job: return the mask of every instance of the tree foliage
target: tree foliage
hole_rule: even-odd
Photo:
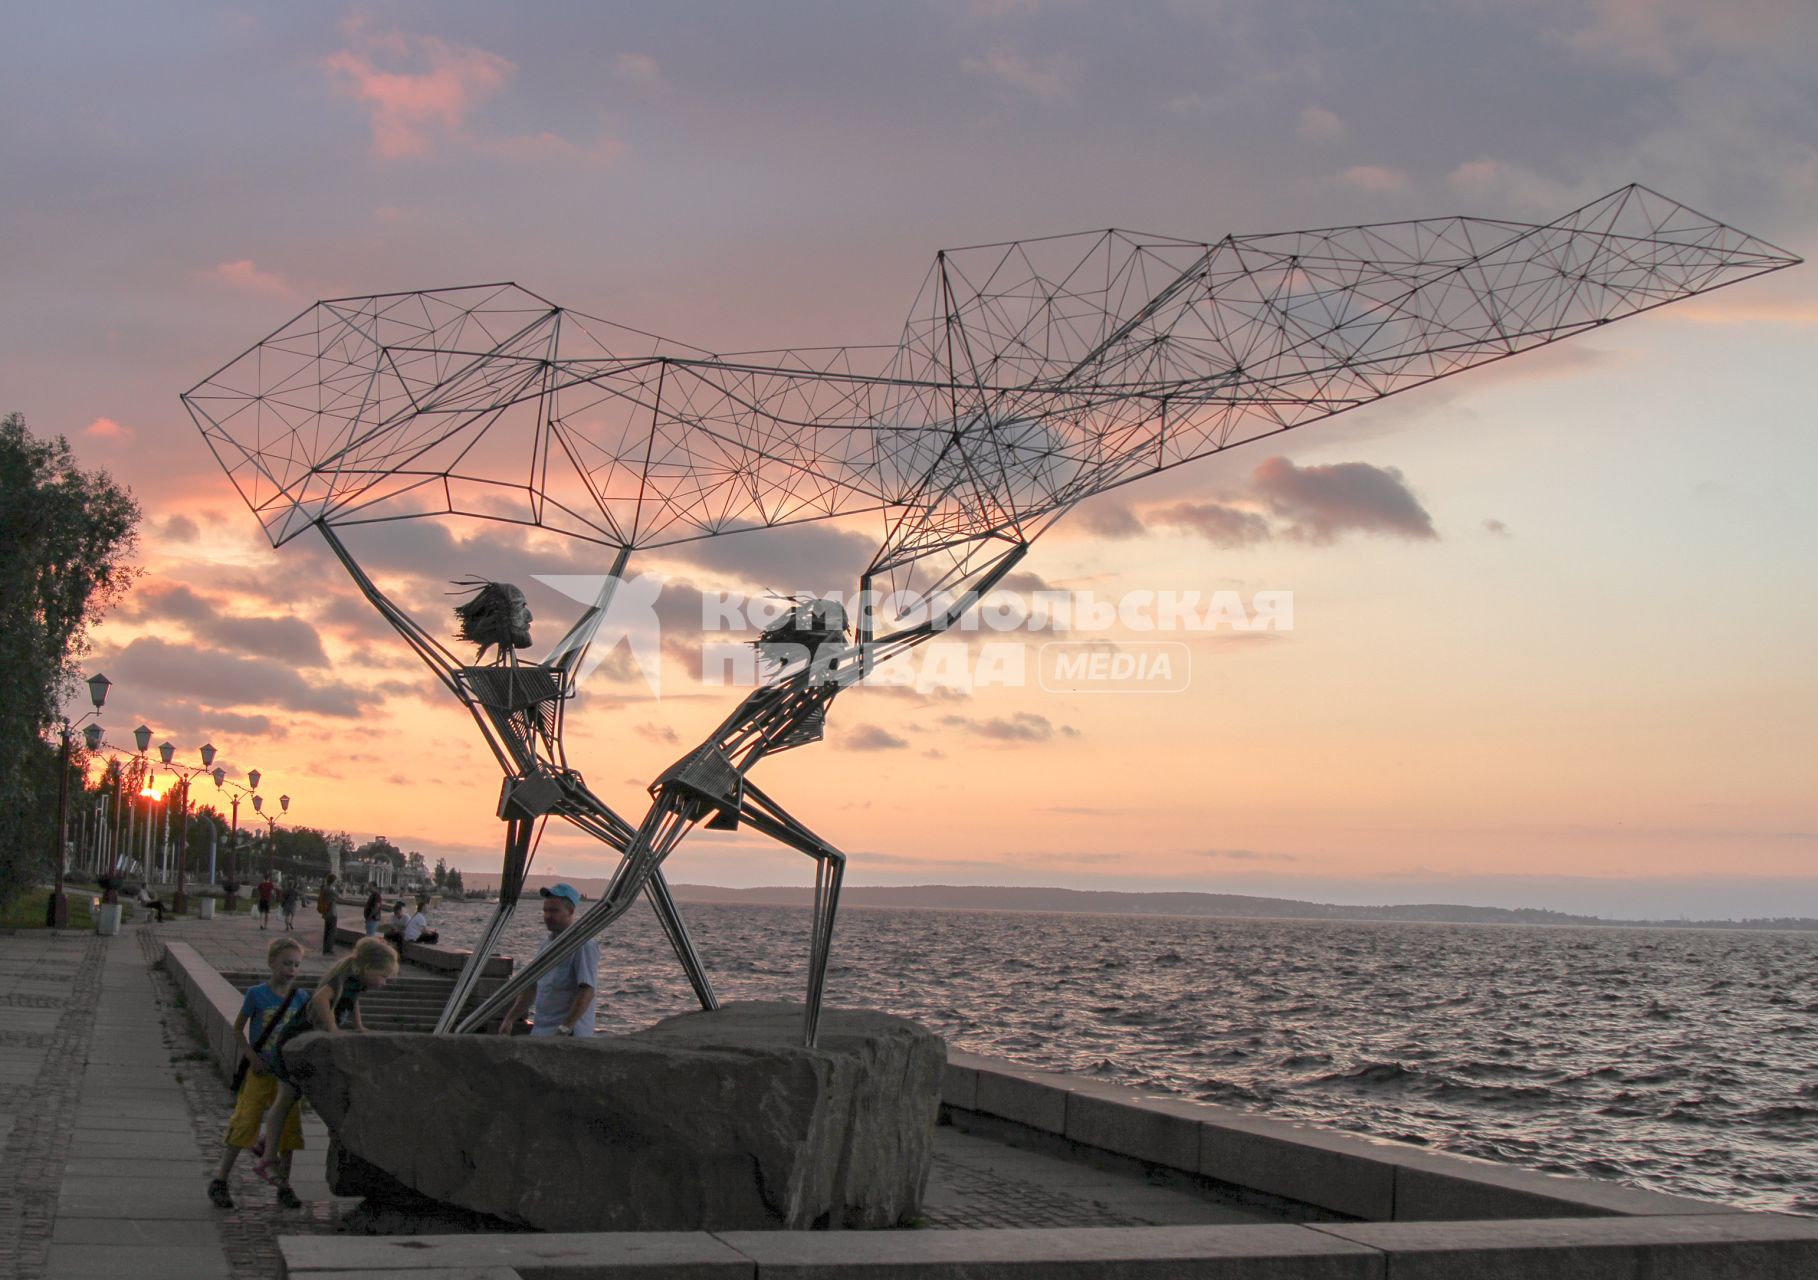
[[[88,629],[128,587],[136,571],[125,562],[135,544],[139,510],[129,491],[100,471],[82,471],[64,438],[37,440],[17,412],[0,419],[0,905],[49,871],[55,833],[57,758],[45,738],[77,679],[76,661],[88,650]]]
[[[385,861],[394,867],[401,869],[405,864],[405,854],[384,837],[380,836],[359,848],[356,856],[363,860]]]

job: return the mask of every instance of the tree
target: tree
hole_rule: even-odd
[[[450,868],[447,873],[444,889],[451,894],[460,894],[464,893],[462,874],[459,869]]]
[[[330,866],[327,837],[321,830],[308,827],[279,827],[271,835],[273,853],[277,869],[306,878],[320,878],[328,873]]]
[[[381,835],[359,848],[356,855],[360,860],[385,861],[395,868],[401,869],[405,864],[405,857],[402,851]]]
[[[438,859],[433,872],[433,882],[439,889],[446,886],[449,874],[445,859]]]
[[[80,470],[65,439],[35,439],[16,412],[0,419],[0,905],[11,899],[48,870],[55,839],[57,765],[46,736],[76,681],[76,662],[88,648],[88,629],[129,586],[136,572],[125,562],[135,543],[139,509],[129,492],[104,473]]]

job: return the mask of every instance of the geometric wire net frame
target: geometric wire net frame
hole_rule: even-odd
[[[1661,305],[1796,263],[1798,258],[1638,186],[1628,186],[1548,224],[1455,217],[1195,242],[1112,230],[940,252],[895,347],[788,350],[717,356],[565,309],[511,283],[318,302],[183,396],[210,447],[276,546],[321,521],[333,527],[451,513],[518,522],[615,547],[641,548],[869,510],[883,512],[888,532],[877,568],[992,536],[1016,537],[1046,516],[1107,488]]]
[[[844,859],[748,779],[765,754],[818,739],[830,699],[872,665],[953,625],[976,593],[1002,578],[1038,534],[1080,500],[1123,484],[1666,304],[1798,263],[1797,257],[1633,184],[1545,224],[1458,217],[1193,241],[1115,231],[977,246],[938,253],[895,347],[798,349],[717,355],[565,309],[511,283],[321,301],[184,394],[192,418],[275,547],[318,528],[372,601],[473,713],[507,770],[507,876],[520,884],[533,846],[529,824],[555,812],[619,850],[620,864],[603,899],[460,1024],[469,1028],[648,893],[704,1006],[714,999],[658,868],[694,824],[747,825],[817,859],[817,884],[805,1038],[812,1044]],[[884,528],[865,582],[958,595],[959,604],[914,627],[879,635],[861,618],[851,661],[794,667],[747,697],[726,721],[655,780],[644,822],[631,825],[593,796],[561,755],[559,701],[531,698],[541,719],[511,728],[529,710],[491,706],[527,675],[465,667],[367,580],[334,532],[357,524],[452,515],[520,523],[611,548],[616,574],[634,550],[870,511]],[[573,669],[588,632],[578,623],[563,668]]]

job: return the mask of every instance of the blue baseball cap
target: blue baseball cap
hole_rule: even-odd
[[[565,882],[561,882],[553,885],[540,888],[538,893],[545,898],[560,898],[569,902],[574,908],[578,909],[582,901],[582,894],[573,886]]]

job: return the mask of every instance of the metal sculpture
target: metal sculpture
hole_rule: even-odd
[[[498,814],[507,825],[500,902],[437,1028],[475,1030],[530,982],[647,895],[703,1007],[717,1002],[662,874],[662,864],[694,826],[750,827],[814,858],[817,867],[804,1038],[814,1043],[844,858],[751,781],[765,756],[820,740],[831,700],[881,663],[947,630],[1020,560],[1033,540],[1077,502],[1116,486],[1671,302],[1795,264],[1800,259],[1638,186],[1625,187],[1547,224],[1456,217],[1196,242],[1113,231],[939,252],[896,346],[712,354],[567,310],[510,283],[336,300],[315,305],[182,396],[199,430],[276,547],[313,529],[325,539],[362,591],[472,714],[506,774]],[[562,750],[562,717],[583,655],[633,551],[869,511],[881,515],[885,534],[857,595],[928,601],[919,620],[807,601],[763,637],[771,672],[705,740],[657,776],[643,820],[630,824],[589,790]],[[521,595],[499,583],[461,629],[482,655],[464,664],[376,587],[336,533],[357,524],[441,516],[507,521],[601,545],[612,568],[601,596],[541,663],[518,660],[530,637]],[[560,817],[615,849],[619,860],[602,899],[493,995],[460,1015],[517,899],[546,819]]]

